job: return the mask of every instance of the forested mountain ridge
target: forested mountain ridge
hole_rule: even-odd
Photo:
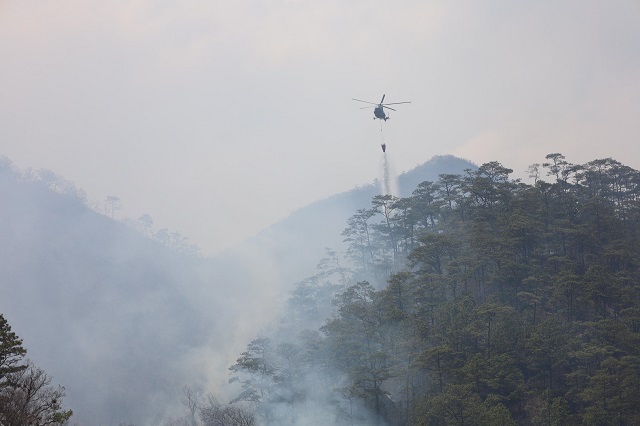
[[[0,210],[0,311],[22,339],[31,359],[66,389],[65,405],[74,411],[72,423],[112,425],[161,423],[162,419],[183,408],[179,396],[185,384],[197,384],[217,389],[228,380],[225,368],[250,337],[268,318],[267,301],[291,289],[294,283],[282,277],[299,276],[302,265],[310,264],[302,276],[312,269],[327,243],[308,229],[328,227],[337,231],[330,241],[343,241],[339,232],[357,199],[364,190],[375,193],[375,184],[339,195],[337,202],[314,203],[314,214],[305,216],[305,207],[291,215],[297,226],[285,219],[266,232],[272,242],[247,251],[239,250],[211,258],[194,257],[191,251],[163,243],[161,237],[149,238],[153,231],[146,228],[138,229],[113,219],[113,211],[97,209],[75,185],[47,170],[17,170],[8,159],[0,157],[0,197],[4,200]],[[428,162],[403,176],[436,176],[444,168],[454,172],[474,165],[450,156]],[[272,255],[273,240],[280,243],[281,254],[296,253],[296,261]],[[303,248],[287,238],[301,232],[305,235]],[[205,378],[204,370],[214,371]],[[255,261],[268,256],[268,262]],[[309,246],[311,254],[303,256]]]
[[[377,196],[350,218],[344,233],[350,244],[346,255],[329,251],[317,274],[299,283],[287,302],[282,321],[253,340],[231,368],[232,379],[239,384],[236,400],[251,404],[257,420],[265,424],[511,425],[605,425],[640,424],[640,243],[640,173],[612,159],[595,160],[580,166],[568,163],[561,154],[549,154],[545,164],[531,166],[532,185],[510,179],[511,170],[495,161],[461,175],[444,174],[435,182],[421,182],[410,197]],[[387,286],[378,290],[370,284],[386,275]],[[551,182],[539,179],[544,173]]]
[[[243,263],[250,264],[258,258],[260,263],[266,262],[273,265],[275,269],[281,272],[278,280],[289,285],[306,277],[323,255],[326,247],[341,252],[345,246],[343,242],[344,238],[341,234],[347,220],[356,210],[369,205],[372,198],[381,193],[381,182],[377,181],[323,199],[301,208],[244,242],[240,246],[230,250],[219,257],[224,258],[228,255],[232,259],[236,257],[242,258]],[[474,170],[478,167],[469,161],[450,155],[436,156],[408,171],[401,173],[397,178],[398,196],[408,196],[420,182],[438,179],[439,174],[462,174],[466,169]]]
[[[179,406],[184,383],[204,383],[205,370],[217,369],[226,377],[224,360],[240,330],[250,329],[243,321],[258,321],[266,293],[294,288],[282,301],[286,309],[279,320],[250,342],[231,367],[233,405],[201,400],[195,407],[206,425],[232,414],[249,424],[384,424],[395,425],[592,424],[640,424],[640,305],[639,292],[640,269],[640,173],[610,158],[572,165],[559,154],[550,154],[545,165],[531,166],[531,185],[510,178],[511,170],[495,161],[461,173],[443,173],[432,181],[421,182],[401,198],[374,195],[351,211],[335,239],[346,243],[345,250],[328,250],[314,274],[296,284],[278,281],[269,289],[259,280],[239,263],[200,259],[174,252],[89,209],[74,191],[58,193],[45,186],[0,173],[0,193],[6,202],[1,210],[0,307],[37,362],[67,389],[66,405],[75,412],[72,421],[90,423],[99,416],[101,424],[138,423],[161,423],[162,409],[172,402]]]

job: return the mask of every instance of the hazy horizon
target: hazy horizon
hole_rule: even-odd
[[[504,1],[468,3],[402,1],[398,2],[234,2],[119,0],[111,2],[64,0],[54,4],[25,0],[0,2],[0,88],[0,152],[21,168],[50,169],[86,190],[89,200],[100,202],[112,194],[123,201],[119,219],[151,214],[157,227],[181,232],[208,255],[227,249],[309,203],[369,182],[378,175],[382,159],[380,122],[351,97],[376,102],[386,93],[386,102],[412,101],[390,112],[391,120],[383,123],[388,162],[399,174],[438,154],[454,154],[478,164],[496,159],[523,176],[531,162],[543,162],[546,154],[559,151],[573,164],[611,156],[633,167],[640,167],[640,149],[635,142],[640,126],[636,118],[640,100],[640,26],[640,5],[632,0],[605,3],[594,1],[541,2],[520,4]]]

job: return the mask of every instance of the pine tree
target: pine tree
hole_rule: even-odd
[[[0,314],[0,387],[7,385],[7,376],[20,371],[26,369],[26,364],[22,364],[23,359],[26,354],[26,350],[22,346],[22,340],[12,331],[10,326],[2,314]]]

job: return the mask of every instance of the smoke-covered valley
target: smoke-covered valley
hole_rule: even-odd
[[[28,356],[67,389],[65,403],[75,411],[71,423],[108,425],[129,424],[159,424],[183,415],[184,386],[207,390],[222,400],[234,398],[227,384],[230,367],[252,338],[266,328],[281,314],[294,284],[316,273],[316,267],[328,248],[340,253],[344,248],[342,232],[356,210],[370,207],[372,197],[381,192],[382,184],[377,181],[304,207],[239,246],[212,258],[202,258],[170,247],[127,224],[89,208],[83,193],[72,185],[61,185],[63,179],[16,170],[6,158],[0,171],[0,193],[4,202],[0,214],[0,309],[28,349]],[[436,180],[441,173],[461,173],[473,164],[453,157],[437,157],[398,178],[399,195],[409,195],[420,181]]]

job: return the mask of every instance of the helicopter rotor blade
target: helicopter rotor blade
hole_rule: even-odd
[[[396,111],[395,109],[388,107],[385,105],[383,105],[383,109],[384,108],[391,110]]]
[[[389,105],[393,105],[402,104],[411,103],[411,101],[406,101],[404,102],[399,102],[384,104],[383,106]]]
[[[372,106],[369,106],[365,107],[361,107],[358,109],[366,109],[375,108]]]
[[[373,105],[378,105],[378,104],[366,101],[361,100],[353,98],[351,99],[357,101],[361,102],[366,103]]]
[[[383,104],[385,96],[387,95],[385,94],[383,94],[382,99],[381,98],[380,104]]]

